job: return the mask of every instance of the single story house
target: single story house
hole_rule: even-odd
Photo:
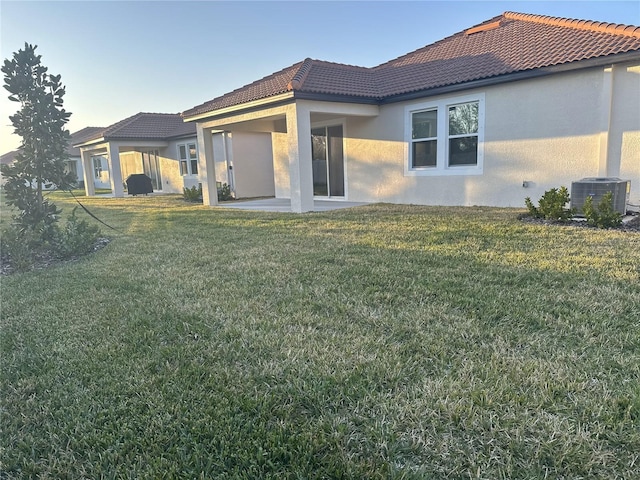
[[[194,127],[184,123],[177,114],[146,113],[141,112],[95,132],[72,146],[79,149],[83,167],[85,191],[88,196],[95,195],[96,188],[110,189],[115,197],[123,197],[126,189],[126,178],[131,174],[143,173],[151,178],[154,191],[182,192],[184,186],[190,187],[197,183],[196,140]],[[179,161],[178,151],[184,157]]]
[[[83,166],[86,195],[95,195],[95,188],[109,188],[115,197],[123,197],[126,189],[126,180],[129,175],[143,173],[150,177],[154,192],[171,193],[182,193],[184,188],[199,186],[198,149],[195,123],[185,123],[179,114],[153,113],[140,112],[108,127],[97,130],[73,145],[79,150]],[[266,196],[274,194],[270,135],[263,133],[236,133],[217,131],[212,137],[211,147],[216,156],[217,177],[212,177],[220,184],[228,184],[237,199],[246,196]],[[235,170],[244,172],[248,163],[253,173],[238,182],[234,181]]]
[[[640,27],[508,12],[378,66],[370,68],[307,59],[181,113],[185,122],[197,131],[199,179],[203,187],[203,203],[217,205],[216,182],[220,165],[213,138],[222,131],[229,135],[267,134],[264,158],[272,157],[268,179],[273,178],[274,197],[290,199],[292,212],[312,211],[314,199],[435,205],[524,206],[524,197],[539,198],[546,190],[588,177],[619,177],[631,181],[629,204],[640,206]],[[235,171],[236,185],[248,177],[254,181],[255,170]]]
[[[75,144],[81,143],[92,137],[98,132],[104,129],[101,127],[86,127],[71,134],[67,150],[68,158],[66,161],[67,165],[67,170],[76,176],[79,186],[84,187],[84,174],[80,151],[79,148],[74,147]]]
[[[103,130],[103,128],[97,127],[86,127],[76,132],[71,133],[66,153],[67,153],[68,157],[65,161],[66,165],[66,170],[74,174],[77,180],[79,185],[84,185],[84,180],[82,164],[80,160],[80,149],[72,147],[74,144],[82,142],[87,138],[93,135],[97,132]],[[20,150],[15,150],[5,154],[0,157],[0,163],[5,164],[12,164]],[[0,184],[4,185],[4,179],[0,176]]]

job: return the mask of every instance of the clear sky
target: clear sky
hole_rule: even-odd
[[[107,126],[141,111],[177,113],[233,90],[309,57],[333,62],[372,67],[417,49],[508,11],[636,25],[640,25],[640,0],[614,1],[289,1],[0,1],[0,48],[3,60],[9,58],[27,42],[35,45],[50,73],[60,74],[67,89],[65,108],[72,113],[68,127],[71,133],[87,126]],[[3,88],[0,99],[0,154],[14,149],[20,144],[7,117],[17,110],[19,104],[9,101]]]

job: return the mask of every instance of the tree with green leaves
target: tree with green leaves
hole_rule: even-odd
[[[20,104],[20,109],[10,117],[14,130],[22,139],[16,159],[12,165],[0,165],[0,170],[6,181],[4,186],[7,205],[17,208],[13,224],[4,230],[0,251],[0,258],[16,271],[25,270],[43,259],[67,258],[88,253],[92,250],[100,232],[97,227],[77,218],[74,211],[62,229],[58,224],[60,210],[43,195],[43,187],[50,183],[62,190],[70,190],[76,177],[65,170],[66,153],[70,135],[65,126],[71,114],[63,109],[64,87],[61,83],[61,76],[49,74],[47,68],[41,64],[41,56],[35,54],[36,46],[25,43],[25,47],[14,54],[11,60],[5,60],[1,70],[4,75],[5,88],[9,93],[9,99]]]
[[[12,60],[6,59],[1,69],[4,75],[4,87],[9,93],[9,100],[20,104],[20,109],[9,118],[14,128],[14,133],[20,136],[22,140],[16,160],[12,165],[1,165],[3,175],[6,179],[5,187],[6,203],[17,208],[20,212],[14,218],[20,230],[34,229],[41,230],[43,234],[56,222],[60,212],[57,207],[43,196],[43,187],[50,183],[61,189],[69,189],[76,178],[65,170],[66,151],[70,135],[65,126],[71,114],[63,109],[64,87],[61,83],[61,76],[48,73],[48,69],[41,62],[41,56],[36,54],[36,46],[25,43],[24,49],[14,53]]]

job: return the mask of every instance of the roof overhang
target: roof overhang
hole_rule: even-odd
[[[98,137],[100,138],[93,139],[80,143],[72,145],[73,148],[84,148],[92,146],[98,144],[105,143],[107,140],[106,141],[104,137]]]
[[[216,120],[241,114],[249,113],[294,102],[298,100],[305,100],[373,105],[382,105],[395,103],[477,88],[482,88],[522,80],[532,79],[560,73],[592,68],[610,66],[614,64],[629,62],[640,60],[640,51],[633,51],[618,54],[600,57],[506,74],[459,83],[393,95],[382,98],[321,93],[317,92],[292,91],[258,100],[184,117],[184,122],[203,122]]]
[[[281,94],[254,101],[243,103],[228,107],[199,114],[184,117],[184,122],[200,121],[214,117],[218,117],[244,112],[260,110],[266,107],[271,107],[287,103],[289,103],[294,100],[294,93],[292,91]]]
[[[640,61],[640,51],[633,51],[609,56],[590,59],[529,70],[517,72],[456,84],[405,93],[387,97],[379,102],[381,105],[411,100],[444,94],[453,93],[465,90],[490,86],[522,80],[531,79],[547,76],[554,74],[600,67],[605,67],[621,63],[636,61]]]

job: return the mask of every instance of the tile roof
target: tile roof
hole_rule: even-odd
[[[12,163],[19,152],[19,150],[14,150],[9,152],[8,152],[0,156],[0,164],[5,164],[7,165]]]
[[[289,92],[294,95],[313,94],[348,98],[352,101],[388,101],[397,96],[484,79],[490,79],[505,75],[629,52],[640,52],[640,27],[509,12],[505,12],[480,24],[373,68],[368,68],[307,59],[220,97],[183,112],[183,117],[191,117]]]
[[[104,130],[104,127],[86,127],[71,134],[67,150],[67,154],[71,156],[80,157],[80,149],[73,146],[83,143],[92,138]]]
[[[86,127],[72,134],[71,133],[66,152],[69,157],[80,157],[80,151],[78,148],[74,148],[73,146],[84,142],[92,138],[98,133],[103,131],[104,127]],[[13,162],[16,156],[20,151],[19,149],[3,154],[0,158],[0,164],[9,164]]]
[[[76,142],[75,145],[102,138],[106,140],[126,139],[165,140],[178,137],[197,134],[195,124],[185,123],[179,114],[153,113],[141,112],[115,123],[108,127],[100,129],[80,142]]]

